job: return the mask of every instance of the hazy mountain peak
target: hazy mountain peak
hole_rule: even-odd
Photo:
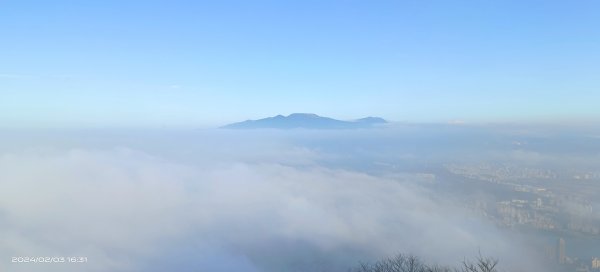
[[[263,128],[286,129],[300,128],[313,129],[346,129],[369,128],[379,124],[384,124],[388,122],[381,117],[367,117],[350,121],[345,121],[321,116],[311,113],[293,113],[287,116],[280,115],[256,120],[249,120],[242,122],[234,123],[227,125],[221,128],[238,129],[256,129]]]
[[[322,117],[316,114],[310,113],[293,113],[289,115],[286,117],[291,118],[317,118]]]
[[[384,119],[379,117],[374,117],[368,116],[370,117],[367,117],[355,120],[356,122],[360,122],[373,123],[373,124],[378,123],[382,124],[388,122]]]

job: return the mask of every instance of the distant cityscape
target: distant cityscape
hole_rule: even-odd
[[[581,240],[586,239],[596,239],[600,244],[600,213],[598,207],[594,207],[592,200],[599,193],[600,172],[593,172],[561,171],[529,167],[523,167],[513,164],[493,163],[461,164],[451,163],[443,166],[451,174],[473,182],[478,181],[499,185],[507,189],[507,193],[499,195],[499,199],[491,203],[489,199],[481,200],[473,200],[469,205],[470,210],[492,221],[499,227],[513,229],[528,229],[551,234],[555,239],[555,245],[547,245],[544,249],[544,254],[550,261],[554,261],[557,265],[558,271],[575,271],[579,272],[600,271],[600,252],[587,252],[586,256],[571,249],[579,247],[570,243],[562,236],[577,237]]]

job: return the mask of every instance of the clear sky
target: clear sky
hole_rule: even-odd
[[[0,1],[0,127],[9,127],[212,126],[234,121],[298,112],[310,112],[343,119],[372,115],[398,121],[425,122],[468,121],[595,120],[600,119],[600,1],[324,1],[19,1]]]

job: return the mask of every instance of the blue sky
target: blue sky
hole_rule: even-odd
[[[0,127],[196,127],[220,125],[228,122],[295,112],[310,112],[343,119],[372,115],[398,121],[423,122],[445,122],[451,120],[465,120],[470,122],[585,121],[600,119],[600,79],[600,2],[596,1],[546,1],[0,1]]]

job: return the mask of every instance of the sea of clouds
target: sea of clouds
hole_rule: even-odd
[[[0,271],[345,271],[362,261],[368,261],[400,253],[411,253],[433,263],[454,265],[481,252],[501,259],[505,265],[516,264],[525,272],[540,268],[539,255],[520,240],[473,216],[452,200],[441,197],[420,184],[418,175],[393,173],[377,175],[346,167],[332,166],[331,161],[356,156],[357,152],[330,152],[319,143],[343,135],[348,142],[369,141],[367,132],[306,133],[299,142],[297,132],[181,132],[173,133],[151,132],[57,132],[22,137],[17,133],[4,135],[0,156]],[[13,256],[86,256],[87,263],[12,263]],[[411,154],[397,154],[402,158],[411,158]]]

